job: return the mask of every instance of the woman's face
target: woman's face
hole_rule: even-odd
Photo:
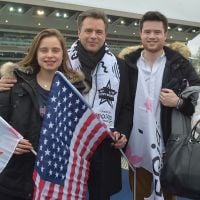
[[[63,58],[63,50],[60,42],[56,36],[49,36],[51,37],[46,37],[41,40],[40,43],[39,47],[37,51],[37,60],[41,70],[48,71],[53,71],[53,72],[57,71],[60,66],[61,66]]]

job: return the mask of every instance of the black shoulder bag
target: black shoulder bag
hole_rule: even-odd
[[[161,170],[161,174],[160,178],[162,187],[166,191],[179,196],[195,199],[200,199],[200,134],[196,133],[197,126],[200,124],[200,120],[199,119],[191,131],[191,124],[190,126],[191,121],[190,117],[184,116],[182,115],[181,117],[183,121],[180,123],[183,125],[177,124],[178,133],[172,133],[168,141],[164,158],[163,168]],[[183,130],[184,134],[182,132]]]

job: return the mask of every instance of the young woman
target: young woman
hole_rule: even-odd
[[[33,192],[34,184],[32,180],[32,175],[34,167],[35,155],[30,151],[33,149],[37,150],[39,136],[42,120],[46,110],[46,104],[50,88],[55,71],[60,70],[69,77],[75,76],[77,80],[79,75],[75,74],[77,72],[72,72],[67,69],[67,56],[64,38],[58,30],[52,29],[45,29],[38,34],[34,39],[27,55],[21,61],[16,64],[11,64],[8,68],[11,72],[10,68],[14,68],[14,74],[17,80],[17,81],[11,90],[0,93],[0,115],[8,122],[19,132],[23,135],[24,139],[20,141],[15,150],[14,154],[6,167],[0,175],[0,199],[5,200],[31,200]]]

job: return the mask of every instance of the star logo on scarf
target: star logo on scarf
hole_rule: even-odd
[[[100,104],[102,104],[106,102],[111,106],[109,107],[113,107],[112,102],[114,101],[114,97],[117,93],[115,90],[111,89],[111,85],[110,80],[109,80],[106,86],[98,90],[99,94],[100,102]]]
[[[151,101],[149,97],[148,96],[144,104],[146,109],[146,112],[151,112],[152,110],[152,105]]]

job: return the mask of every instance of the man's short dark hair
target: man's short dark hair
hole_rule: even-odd
[[[142,31],[143,25],[145,21],[156,21],[161,22],[163,23],[164,31],[167,32],[168,28],[168,21],[166,17],[161,13],[157,11],[149,11],[145,13],[140,21],[140,31]]]
[[[77,22],[78,28],[80,31],[83,22],[85,18],[90,17],[96,19],[102,19],[105,25],[105,30],[107,33],[108,25],[108,19],[106,15],[103,11],[104,10],[98,9],[89,9],[91,10],[87,10],[81,13],[78,17]]]

